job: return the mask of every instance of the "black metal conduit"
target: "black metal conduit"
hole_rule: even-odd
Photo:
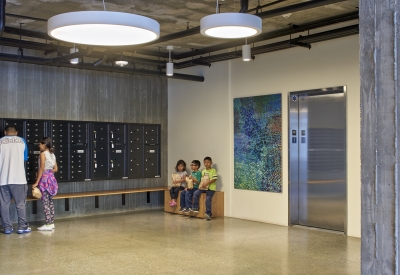
[[[242,0],[240,1],[241,5],[241,8],[239,12],[240,13],[247,13],[248,11],[248,0]]]
[[[268,3],[269,4],[259,5],[255,8],[249,9],[248,12],[256,11],[257,14],[258,10],[263,8],[278,4],[282,2],[286,1],[288,0],[276,0],[276,1]]]
[[[263,33],[255,37],[248,38],[248,44],[250,44],[262,41],[276,38],[310,30],[331,25],[348,21],[358,19],[359,15],[358,11],[348,13],[341,15],[328,18],[312,22],[299,26],[295,28],[292,27],[267,33]],[[242,46],[244,41],[240,39],[212,46],[207,47],[194,51],[195,55],[200,55],[208,53],[222,50],[230,48]],[[172,57],[177,60],[194,56],[192,51],[187,53],[177,54]]]
[[[0,40],[0,45],[12,47],[21,47],[25,49],[38,50],[48,52],[46,53],[52,52],[56,52],[59,50],[65,52],[69,52],[69,47],[55,45],[53,44],[49,44],[20,40],[2,37]],[[156,66],[166,64],[162,61],[137,57],[133,57],[125,56],[130,63],[142,64]],[[83,52],[73,53],[73,55],[65,55],[65,60],[66,60],[78,57],[82,57],[83,55],[88,57],[99,58],[103,56],[105,52],[92,51],[91,53]],[[115,59],[121,55],[113,54],[112,57],[110,53],[110,59]],[[78,54],[78,56],[72,56]]]
[[[6,0],[0,0],[0,37],[1,37],[4,31],[5,25],[5,10]]]
[[[316,21],[299,26],[287,28],[267,33],[264,33],[252,38],[247,39],[249,44],[275,38],[306,31],[335,24],[357,19],[359,18],[358,11],[357,11]],[[70,49],[68,47],[27,41],[20,41],[16,39],[6,38],[0,38],[0,45],[15,47],[19,47],[20,45],[24,48],[36,50],[51,51],[57,51],[57,49],[65,52]],[[243,41],[236,40],[212,46],[203,48],[194,52],[190,52],[174,55],[177,60],[190,57],[194,55],[201,55],[203,54],[240,46],[243,44]],[[136,57],[127,57],[130,63],[153,65],[165,65],[164,61],[155,60]],[[41,33],[22,30],[24,36],[40,38]],[[104,55],[104,52],[99,52],[93,51],[89,57],[100,58]],[[20,29],[10,28],[14,34],[19,34]],[[107,54],[112,60],[113,58],[110,54],[107,50]],[[73,58],[70,55],[65,60]],[[5,27],[6,31],[10,27]]]
[[[139,75],[152,76],[167,77],[165,73],[160,71],[154,71],[145,69],[125,68],[110,66],[101,65],[101,66],[94,67],[92,63],[80,63],[75,65],[68,63],[48,63],[51,59],[36,57],[7,54],[0,53],[0,61],[16,62],[21,63],[62,67],[68,68],[81,69],[110,72]],[[167,78],[200,82],[204,82],[204,76],[189,75],[185,74],[174,73],[174,75]]]
[[[345,0],[312,0],[314,1],[309,1],[296,4],[284,7],[255,14],[263,19],[283,15],[289,13],[291,13],[301,11],[318,7],[340,2],[347,1]]]
[[[359,32],[359,24],[350,26],[306,36],[301,36],[297,38],[274,43],[252,48],[251,50],[251,54],[261,54],[281,50],[288,49],[297,46],[292,43],[297,42],[306,43],[310,44],[348,36],[358,34]],[[194,66],[196,62],[209,62],[209,63],[229,60],[242,57],[242,50],[231,52],[215,55],[203,57],[174,64],[175,69],[181,69],[189,67]]]

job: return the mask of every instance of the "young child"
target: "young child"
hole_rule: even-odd
[[[43,207],[45,215],[45,224],[37,229],[40,231],[50,231],[55,228],[54,223],[54,207],[52,197],[56,195],[58,190],[58,185],[56,180],[53,174],[58,171],[58,167],[56,162],[56,158],[54,154],[54,150],[51,139],[49,137],[45,137],[41,139],[39,145],[40,151],[39,168],[36,182],[32,185],[32,189],[38,186],[42,194],[41,200]]]
[[[194,192],[193,199],[193,208],[189,211],[198,212],[199,208],[199,200],[201,193],[206,193],[206,210],[205,215],[204,215],[207,220],[210,220],[212,215],[211,208],[211,204],[213,195],[215,194],[216,188],[216,182],[218,178],[217,175],[216,169],[212,168],[212,161],[211,157],[205,157],[204,160],[204,164],[205,168],[202,172],[202,177],[204,176],[208,176],[210,180],[206,182],[201,182],[198,190]],[[205,189],[206,190],[201,190],[201,189]]]
[[[201,165],[199,160],[193,160],[190,166],[191,166],[192,172],[188,179],[193,179],[193,189],[189,189],[186,187],[182,192],[181,190],[180,201],[180,208],[179,212],[190,212],[189,208],[192,208],[192,198],[193,194],[198,188],[199,184],[201,180],[201,173],[199,169]]]
[[[186,176],[187,174],[186,169],[186,165],[185,161],[181,160],[179,160],[175,168],[176,172],[181,176],[181,180],[174,180],[173,183],[176,184],[180,183],[180,186],[176,187],[171,187],[170,192],[171,201],[169,202],[170,206],[175,206],[177,205],[176,200],[178,196],[178,194],[180,190],[184,190],[186,185]]]

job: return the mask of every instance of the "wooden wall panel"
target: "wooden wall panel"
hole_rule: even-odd
[[[79,192],[93,190],[164,186],[168,184],[166,179],[167,167],[167,79],[158,77],[122,74],[45,66],[0,61],[0,117],[5,118],[45,119],[58,120],[97,121],[133,123],[146,123],[161,124],[161,178],[82,182],[60,183],[60,192]],[[94,209],[94,198],[70,199],[70,211],[64,212],[64,200],[56,200],[56,217],[71,217],[131,210],[162,208],[163,204],[162,192],[151,194],[151,203],[147,203],[147,194],[134,194],[126,196],[126,206],[121,206],[121,196],[111,196],[100,199],[100,209]],[[27,216],[29,221],[44,220],[42,209],[39,201],[38,214],[32,214],[32,202],[27,203]],[[14,54],[13,50],[2,47],[2,52],[8,51]],[[15,220],[17,215],[12,214]],[[24,53],[29,55],[29,50]]]

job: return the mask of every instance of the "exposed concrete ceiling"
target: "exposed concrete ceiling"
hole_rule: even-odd
[[[190,51],[195,56],[197,52],[210,55],[232,51],[233,44],[229,44],[230,40],[215,39],[202,36],[195,27],[199,26],[201,17],[215,13],[216,7],[216,0],[206,0],[200,1],[192,0],[188,1],[178,0],[105,0],[106,11],[115,11],[133,13],[149,17],[158,21],[161,27],[160,36],[160,41],[147,45],[138,47],[108,48],[94,48],[94,53],[106,51],[115,53],[123,49],[124,54],[158,61],[160,54],[165,59],[167,55],[166,45],[171,45],[175,47],[173,54],[176,59],[191,57]],[[353,0],[339,1],[325,1],[326,5],[277,15],[263,17],[263,34],[265,38],[277,31],[289,30],[295,26],[303,26],[313,22],[320,22],[325,19],[358,12],[358,0]],[[104,10],[103,1],[99,0],[6,0],[6,14],[12,14],[45,19],[61,13],[86,10]],[[249,13],[256,14],[250,10],[259,6],[267,6],[258,10],[258,14],[277,10],[281,8],[302,4],[324,2],[323,0],[249,0]],[[6,27],[12,28],[20,28],[43,33],[47,33],[47,23],[43,21],[16,17],[8,15],[6,19]],[[218,0],[221,5],[221,12],[238,12],[240,8],[240,0]],[[50,44],[56,44],[60,42],[23,36],[22,40]],[[174,36],[171,40],[161,39],[174,34],[191,30],[195,34],[178,37]],[[6,30],[1,38],[19,39],[18,35]],[[269,42],[265,40],[256,42],[255,47]],[[288,35],[281,40],[290,39]],[[239,45],[245,41],[238,41]],[[84,50],[87,46],[81,46]]]

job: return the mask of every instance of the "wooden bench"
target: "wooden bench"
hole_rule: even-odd
[[[179,191],[177,202],[177,205],[172,207],[169,204],[170,198],[170,194],[168,189],[164,193],[164,211],[166,212],[184,215],[196,217],[200,218],[204,218],[205,210],[205,206],[206,194],[202,192],[199,202],[199,213],[191,212],[188,213],[184,212],[179,212],[180,206],[180,197],[181,191]],[[212,212],[212,218],[219,217],[224,217],[224,193],[217,190],[212,198],[212,204],[211,208]]]
[[[80,192],[68,193],[58,194],[52,198],[54,200],[61,199],[65,199],[65,211],[69,211],[69,199],[74,198],[95,197],[95,208],[99,208],[99,196],[118,195],[122,195],[122,205],[125,205],[125,195],[135,193],[143,193],[147,192],[147,199],[150,203],[150,192],[155,192],[168,190],[168,187],[163,187],[140,188],[124,189],[106,190],[96,191]],[[32,209],[33,214],[37,214],[37,202],[36,204],[37,199],[30,195],[27,196],[27,201],[34,201]]]

